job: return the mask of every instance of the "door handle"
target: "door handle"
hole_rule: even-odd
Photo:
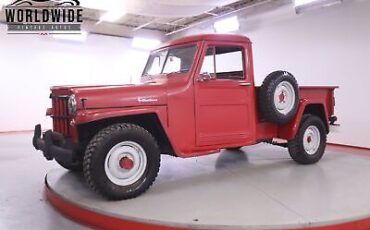
[[[243,82],[238,85],[242,86],[251,86],[251,83]]]

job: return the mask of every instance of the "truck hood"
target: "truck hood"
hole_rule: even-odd
[[[163,82],[146,82],[148,83],[119,85],[102,85],[96,86],[97,85],[88,86],[57,86],[52,88],[53,94],[61,94],[59,92],[68,92],[75,95],[78,109],[90,109],[113,108],[139,106],[162,105],[167,105],[167,96],[166,84]]]

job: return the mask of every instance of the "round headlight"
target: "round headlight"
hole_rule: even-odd
[[[68,109],[69,115],[74,115],[76,113],[77,109],[77,104],[76,100],[75,95],[71,95],[68,100]]]

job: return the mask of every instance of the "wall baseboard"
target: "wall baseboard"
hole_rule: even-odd
[[[330,146],[339,147],[346,148],[350,148],[359,150],[363,150],[370,151],[370,148],[366,147],[358,146],[343,144],[335,143],[326,143]]]
[[[16,131],[0,131],[0,135],[10,134],[14,134],[27,133],[31,133],[35,131],[33,130],[18,130]]]

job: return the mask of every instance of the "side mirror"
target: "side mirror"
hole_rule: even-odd
[[[211,76],[213,75],[207,72],[203,72],[205,73],[202,73],[198,76],[197,81],[202,82],[203,82],[216,79],[215,76]]]

